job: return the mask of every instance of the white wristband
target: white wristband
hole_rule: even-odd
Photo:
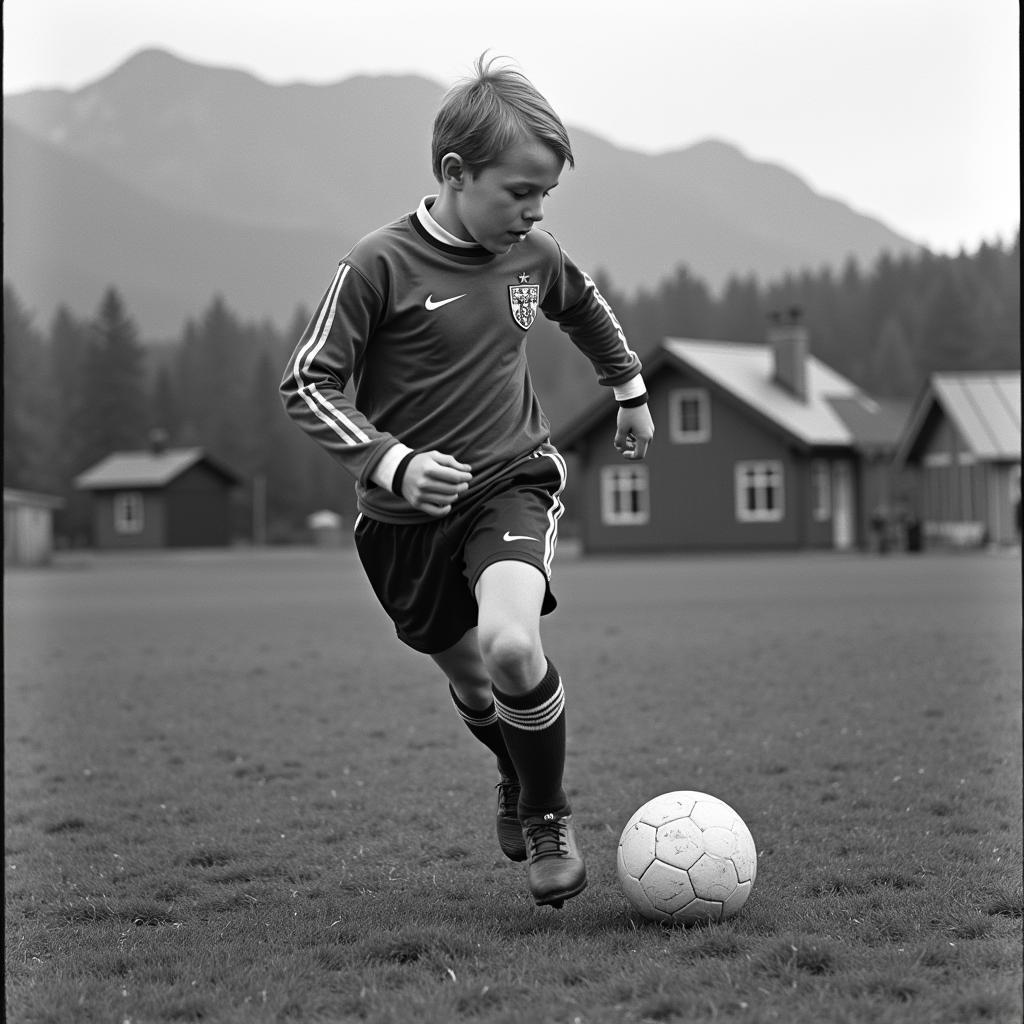
[[[613,387],[613,391],[615,399],[620,402],[639,397],[646,393],[647,389],[641,374],[639,374],[623,385]]]
[[[398,442],[385,453],[374,468],[370,475],[370,481],[387,490],[391,490],[395,471],[404,457],[414,450],[399,442]]]

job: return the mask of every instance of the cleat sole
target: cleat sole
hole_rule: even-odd
[[[539,906],[550,906],[555,909],[561,909],[565,901],[578,895],[584,891],[587,885],[587,881],[585,877],[579,885],[573,888],[572,890],[549,894],[541,897],[535,897],[535,903]]]

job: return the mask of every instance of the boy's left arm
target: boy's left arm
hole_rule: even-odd
[[[542,301],[542,310],[569,335],[573,342],[591,361],[598,373],[601,383],[612,388],[619,404],[614,445],[628,460],[643,460],[654,435],[654,425],[647,403],[646,387],[641,376],[642,363],[629,346],[622,328],[608,303],[600,293],[592,279],[576,266],[559,246],[560,271],[554,284]]]

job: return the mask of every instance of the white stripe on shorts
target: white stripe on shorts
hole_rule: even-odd
[[[544,457],[550,458],[556,465],[560,479],[560,485],[552,497],[552,504],[547,513],[548,527],[544,536],[544,550],[543,563],[546,576],[550,580],[552,572],[552,564],[557,544],[558,523],[564,513],[565,509],[560,496],[566,484],[567,474],[565,461],[561,454],[556,451],[539,453]]]

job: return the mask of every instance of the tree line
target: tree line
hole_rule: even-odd
[[[300,536],[307,514],[324,507],[353,514],[352,480],[285,417],[278,398],[278,385],[287,359],[306,325],[310,312],[299,307],[287,326],[244,320],[217,296],[202,315],[186,320],[180,338],[160,345],[145,344],[116,286],[103,293],[94,316],[83,320],[60,306],[47,326],[41,328],[9,283],[4,284],[4,486],[58,495],[67,503],[57,517],[58,536],[66,544],[87,544],[91,538],[89,501],[73,487],[74,477],[113,451],[144,449],[153,430],[163,430],[172,447],[200,446],[247,481],[235,494],[237,536],[251,536],[253,481],[262,478],[268,540],[285,541]],[[815,355],[877,397],[913,398],[931,372],[949,370],[1004,370],[1020,368],[1019,235],[1009,244],[983,244],[972,254],[884,256],[867,272],[852,261],[839,271],[805,271],[764,285],[752,277],[734,277],[717,296],[683,265],[651,289],[625,296],[604,273],[596,275],[598,286],[613,307],[632,345],[643,357],[667,336],[754,342],[763,340],[770,312],[800,306]],[[596,394],[591,376],[574,361],[581,358],[557,331],[537,323],[530,336],[531,374],[555,431]]]
[[[897,258],[885,253],[867,273],[852,259],[838,272],[827,269],[791,274],[763,287],[754,277],[733,277],[718,298],[683,266],[651,291],[641,291],[632,300],[617,294],[612,281],[598,281],[629,336],[642,346],[668,336],[754,342],[764,339],[768,314],[797,305],[811,334],[811,350],[819,358],[876,397],[911,398],[933,371],[1016,369],[1020,364],[1020,232],[1010,244],[982,244],[973,255],[939,256],[926,251]]]

